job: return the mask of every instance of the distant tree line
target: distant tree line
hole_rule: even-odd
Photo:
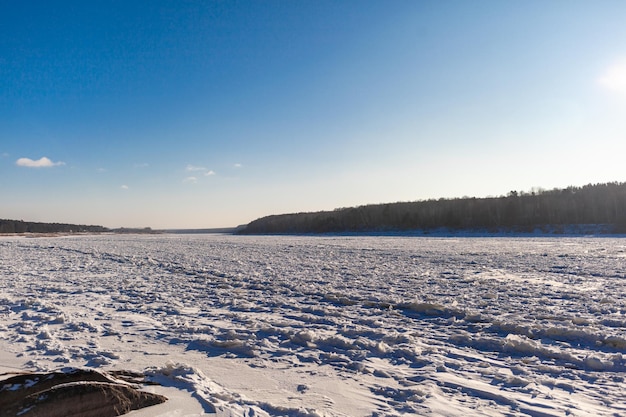
[[[559,189],[524,192],[511,191],[507,196],[484,198],[457,198],[369,205],[328,211],[267,216],[253,221],[238,233],[247,234],[286,234],[319,233],[408,231],[415,230],[426,231],[443,228],[451,230],[469,230],[530,232],[534,230],[549,228],[557,232],[569,225],[603,225],[607,232],[626,233],[626,183],[614,182]]]
[[[0,233],[8,234],[19,233],[55,233],[98,232],[105,232],[110,230],[102,226],[86,225],[79,225],[56,223],[50,223],[28,222],[20,220],[10,220],[0,219]]]

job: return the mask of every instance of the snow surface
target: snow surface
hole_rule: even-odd
[[[596,238],[271,237],[211,235],[97,236],[54,238],[0,238],[0,372],[56,370],[68,366],[140,371],[162,385],[145,388],[169,396],[167,403],[130,413],[132,417],[216,414],[222,416],[344,416],[449,415],[626,416],[626,239]]]

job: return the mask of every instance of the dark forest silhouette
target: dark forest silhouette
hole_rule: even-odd
[[[536,230],[555,233],[566,231],[571,226],[596,225],[595,229],[605,233],[626,233],[626,183],[614,182],[559,189],[524,192],[511,191],[507,196],[484,198],[457,198],[369,205],[325,211],[267,216],[254,221],[238,232],[244,234],[280,234],[374,232],[430,231],[443,228],[451,231],[470,230],[490,232],[531,232]]]
[[[31,222],[20,220],[10,220],[0,219],[0,233],[9,234],[18,233],[86,233],[96,233],[109,231],[110,230],[102,226],[86,225],[81,225],[57,223],[49,223]]]

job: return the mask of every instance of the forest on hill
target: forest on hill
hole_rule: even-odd
[[[87,232],[91,233],[106,232],[110,230],[102,226],[86,225],[80,225],[57,223],[49,223],[31,222],[20,220],[12,220],[0,219],[0,233],[5,234],[36,233],[70,233]]]
[[[611,182],[559,189],[524,192],[511,191],[507,196],[483,198],[459,198],[376,204],[318,212],[272,215],[254,220],[237,233],[246,234],[295,234],[318,233],[429,231],[443,228],[452,231],[521,232],[548,231],[555,233],[563,232],[572,226],[592,225],[599,226],[604,233],[626,233],[626,183]]]

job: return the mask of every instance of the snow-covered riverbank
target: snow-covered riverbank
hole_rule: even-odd
[[[0,238],[0,371],[57,369],[68,366],[142,371],[164,386],[148,388],[172,398],[170,402],[131,415],[172,415],[208,413],[243,415],[253,409],[256,414],[352,416],[381,415],[626,415],[626,239],[538,238],[314,237],[255,237],[206,235],[102,236],[32,239]]]

